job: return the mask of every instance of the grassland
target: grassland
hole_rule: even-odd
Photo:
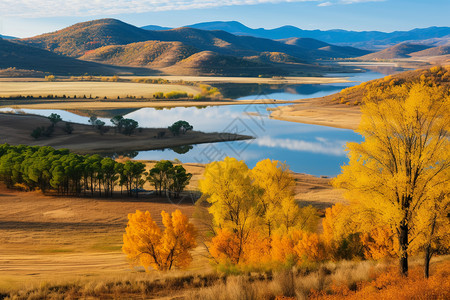
[[[174,91],[183,92],[196,95],[200,93],[200,89],[193,86],[170,84],[142,84],[130,82],[91,82],[87,81],[83,82],[76,81],[70,82],[48,82],[44,81],[40,82],[9,81],[7,82],[0,82],[0,97],[8,97],[21,95],[24,96],[45,97],[48,95],[67,96],[81,98],[84,96],[89,97],[89,96],[102,98],[106,97],[111,99],[124,98],[128,96],[132,96],[138,98],[153,98],[153,94],[157,92],[163,92],[165,93]]]
[[[192,218],[197,208],[193,205],[198,196],[197,187],[204,170],[204,164],[183,164],[187,171],[192,173],[193,177],[182,199],[171,200],[151,195],[141,196],[137,199],[123,196],[117,191],[113,199],[61,197],[54,195],[44,195],[38,192],[23,192],[7,189],[0,184],[0,263],[2,271],[0,277],[0,291],[29,288],[43,282],[69,282],[93,280],[102,281],[119,278],[154,279],[162,275],[156,272],[142,273],[142,268],[131,269],[121,251],[122,237],[127,220],[127,214],[137,210],[149,210],[155,218],[157,223],[161,225],[161,210],[171,211],[178,209]],[[336,202],[343,201],[341,191],[333,190],[328,183],[330,179],[301,174],[294,174],[297,184],[295,189],[296,197],[302,205],[311,204],[320,208],[327,207]],[[211,271],[204,246],[200,246],[194,250],[194,260],[188,272],[206,273]],[[202,234],[206,229],[196,218],[192,219]],[[147,161],[147,169],[151,168],[155,162]],[[145,188],[152,189],[148,183]]]

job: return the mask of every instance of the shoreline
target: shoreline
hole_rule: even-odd
[[[32,131],[38,127],[48,127],[52,123],[45,117],[34,115],[27,115],[0,113],[0,140],[2,144],[7,143],[12,145],[49,146],[58,149],[64,148],[80,154],[107,153],[118,153],[122,152],[156,150],[196,144],[243,140],[251,139],[254,137],[229,133],[207,133],[196,131],[190,131],[183,135],[173,136],[167,128],[142,128],[142,130],[138,130],[131,136],[124,135],[120,133],[116,133],[113,127],[105,127],[109,130],[102,134],[92,126],[83,124],[62,121],[57,124],[51,137],[47,137],[35,139],[31,136]],[[63,130],[65,123],[70,123],[74,129],[72,134],[68,134]],[[163,137],[159,138],[157,137],[163,132]]]
[[[207,106],[238,105],[261,104],[275,104],[279,103],[283,104],[290,103],[296,103],[301,100],[280,100],[268,99],[246,100],[234,100],[232,99],[218,100],[150,100],[83,100],[79,99],[75,100],[63,100],[40,99],[36,100],[0,100],[0,108],[23,109],[51,109],[70,110],[83,108],[84,109],[95,109],[99,110],[133,108],[147,108],[170,107],[184,107]]]
[[[292,105],[287,106],[277,107],[271,110],[270,118],[285,121],[324,126],[346,129],[355,131],[360,123],[361,117],[361,112],[359,107],[336,104],[332,104],[328,102],[329,96],[318,98],[303,99]]]

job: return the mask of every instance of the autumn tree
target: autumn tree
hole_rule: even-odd
[[[237,249],[238,257],[235,262],[238,263],[243,252],[243,248],[249,237],[251,231],[258,222],[255,206],[255,191],[251,184],[252,180],[250,175],[250,171],[245,163],[234,158],[227,157],[222,161],[214,162],[207,165],[204,174],[204,179],[199,183],[201,192],[206,196],[210,206],[207,210],[212,214],[214,226],[219,229],[225,229],[237,235],[238,243]]]
[[[357,131],[366,138],[362,143],[348,143],[350,163],[342,168],[342,173],[334,182],[334,186],[346,189],[345,197],[355,206],[363,217],[376,220],[379,226],[389,226],[396,234],[399,246],[400,266],[401,274],[408,275],[408,255],[411,233],[417,223],[417,212],[429,202],[436,190],[448,190],[450,186],[447,172],[450,167],[450,144],[449,137],[450,101],[447,89],[420,84],[393,87],[368,93],[362,110],[362,119]]]
[[[213,228],[215,236],[212,240],[210,248],[210,254],[221,263],[230,262],[237,265],[257,263],[270,260],[272,248],[272,238],[281,246],[281,236],[289,234],[293,231],[312,231],[316,229],[318,218],[316,209],[309,207],[300,208],[294,197],[294,189],[295,181],[287,166],[277,161],[265,160],[259,162],[251,171],[244,162],[228,157],[222,161],[214,162],[207,165],[204,175],[204,179],[200,181],[200,189],[209,205],[209,211],[212,216]],[[287,256],[283,250],[277,249],[279,253],[274,255],[278,258]],[[293,249],[290,254],[294,253]]]
[[[196,246],[196,231],[193,225],[189,221],[187,217],[178,210],[174,211],[171,215],[163,211],[161,212],[164,228],[163,232],[153,219],[148,211],[144,212],[137,210],[136,213],[132,213],[128,215],[128,222],[126,232],[123,236],[123,245],[122,249],[129,259],[132,264],[144,266],[148,270],[150,266],[157,270],[170,270],[174,267],[181,268],[187,267],[192,260],[192,255],[188,252]]]

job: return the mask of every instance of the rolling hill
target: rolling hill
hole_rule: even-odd
[[[222,30],[215,30],[211,31],[185,27],[167,30],[145,30],[114,19],[101,19],[77,24],[55,32],[20,40],[21,42],[72,57],[78,57],[88,54],[93,50],[106,46],[116,45],[125,45],[138,42],[149,41],[179,42],[196,48],[200,51],[212,51],[224,55],[230,55],[242,57],[258,55],[262,52],[281,52],[305,61],[310,61],[316,59],[325,59],[339,57],[348,57],[359,56],[369,52],[351,48],[344,48],[324,43],[322,49],[311,47],[310,43],[294,41],[286,42],[275,41],[270,39],[247,36],[238,36]],[[162,28],[154,26],[150,28]]]
[[[101,62],[116,65],[121,65],[151,67],[165,67],[170,66],[186,58],[199,51],[193,47],[185,45],[179,42],[169,42],[147,41],[145,42],[132,43],[127,45],[110,46],[106,46],[93,50],[89,51],[79,59]]]
[[[215,75],[238,76],[256,76],[263,74],[272,76],[277,75],[285,75],[288,73],[281,69],[262,62],[256,62],[233,56],[223,55],[210,51],[203,51],[194,54],[185,59],[184,59],[169,67],[160,69],[166,73],[181,75]]]
[[[94,75],[113,75],[121,72],[140,71],[135,74],[148,74],[151,72],[145,69],[139,70],[128,68],[119,68],[96,63],[83,61],[72,58],[59,55],[49,51],[1,39],[0,40],[0,69],[17,68],[22,72],[26,70],[31,70],[51,73],[57,75],[81,75],[87,73]]]
[[[421,51],[415,52],[410,54],[410,56],[415,57],[433,56],[446,55],[450,54],[450,45],[446,46],[439,46],[426,49]]]
[[[257,29],[250,28],[238,22],[234,21],[224,22],[223,21],[211,22],[199,23],[186,26],[192,28],[208,30],[221,30],[238,35],[245,35],[273,39],[286,39],[296,37],[311,38],[333,44],[350,46],[372,50],[385,48],[402,42],[419,43],[423,40],[438,39],[443,38],[448,39],[450,36],[450,27],[440,27],[418,28],[407,31],[395,31],[390,33],[377,31],[351,31],[335,29],[333,30],[305,30],[292,26],[283,26],[278,28],[270,29],[259,28]],[[439,44],[431,44],[437,46]]]
[[[402,43],[374,53],[369,54],[359,57],[359,59],[366,60],[380,60],[391,59],[406,58],[411,57],[411,54],[417,52],[432,48],[431,46],[416,44]]]
[[[112,45],[122,45],[136,42],[145,41],[152,39],[149,31],[144,30],[115,19],[100,19],[76,24],[58,31],[20,40],[23,43],[72,57],[78,57],[84,55],[87,51],[99,48],[103,46]]]
[[[344,58],[360,56],[365,55],[371,53],[371,51],[356,48],[348,46],[341,46],[333,45],[315,39],[309,38],[290,38],[288,39],[283,39],[278,41],[284,42],[285,44],[292,45],[307,49],[314,52],[316,56],[326,58]]]
[[[413,70],[391,75],[378,79],[366,82],[356,86],[347,88],[336,94],[326,96],[325,98],[335,103],[356,105],[362,103],[364,96],[368,91],[381,90],[406,83],[410,83],[421,82],[425,84],[431,85],[444,86],[450,89],[450,65],[446,66],[435,66],[430,68]]]

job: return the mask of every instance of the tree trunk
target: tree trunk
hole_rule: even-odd
[[[408,276],[408,255],[407,251],[408,245],[408,226],[406,223],[406,221],[402,221],[400,228],[399,242],[400,250],[400,270],[403,276]]]
[[[429,276],[429,271],[430,261],[432,256],[431,245],[429,245],[431,244],[427,245],[425,252],[424,272],[424,275],[428,280]]]

